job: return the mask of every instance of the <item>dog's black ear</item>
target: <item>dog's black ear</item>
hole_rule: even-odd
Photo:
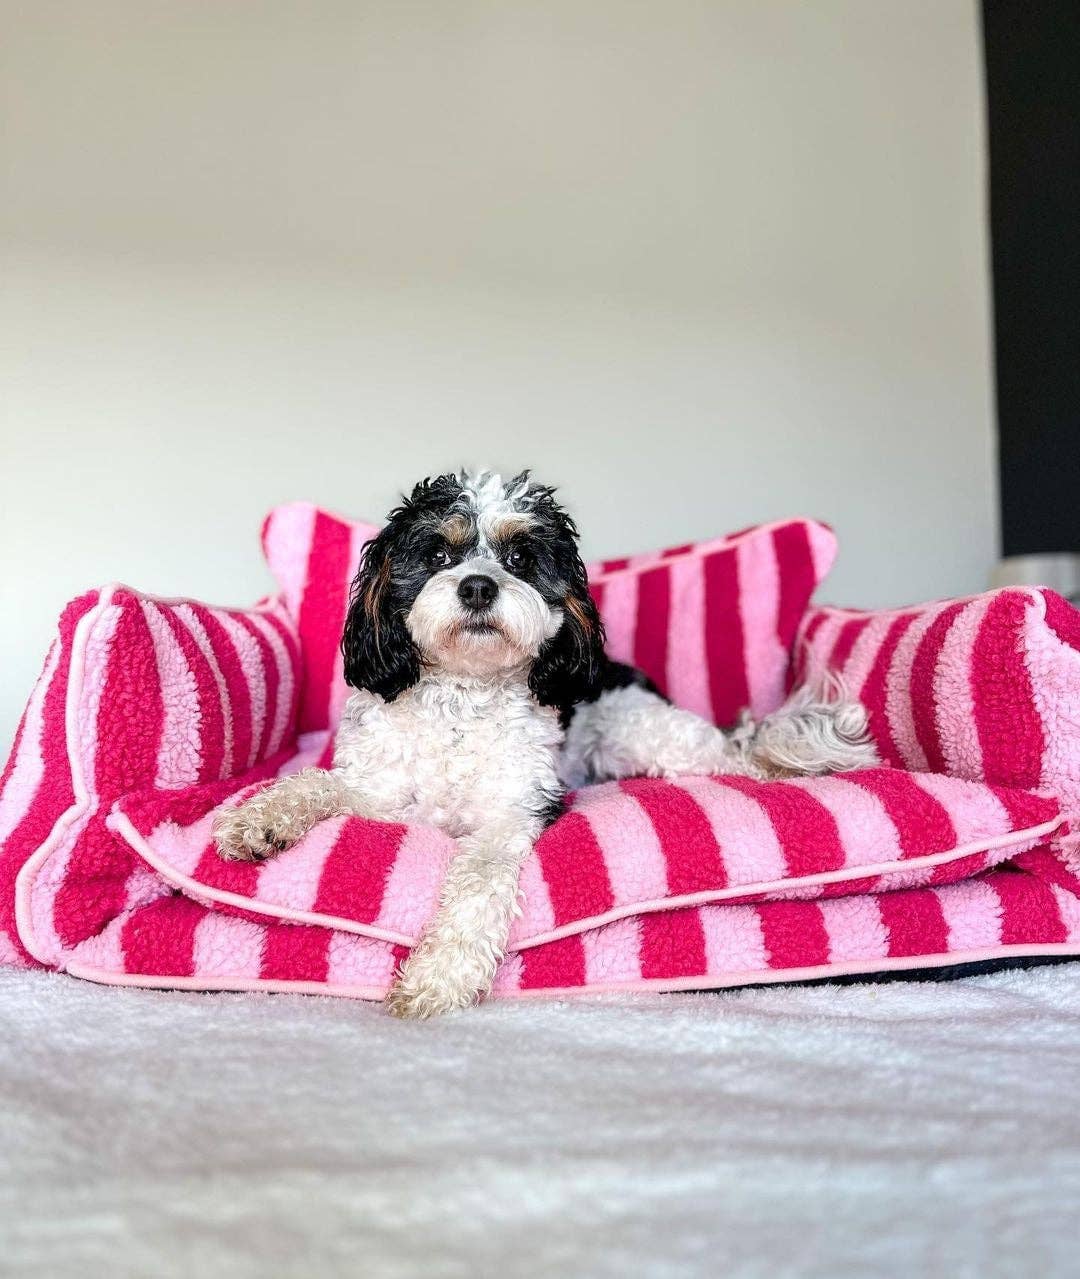
[[[420,657],[406,627],[403,615],[395,605],[391,583],[393,536],[389,526],[366,546],[359,570],[351,588],[350,602],[341,643],[345,681],[353,687],[372,691],[389,702],[418,681],[420,674]]]
[[[568,590],[563,603],[564,621],[556,635],[542,646],[529,674],[529,688],[540,704],[557,708],[565,717],[574,705],[595,695],[605,662],[603,625],[595,603],[588,589],[585,567],[575,553]]]

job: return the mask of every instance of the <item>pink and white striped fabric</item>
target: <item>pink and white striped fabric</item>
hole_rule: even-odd
[[[589,583],[606,626],[610,656],[640,667],[677,704],[722,724],[733,723],[745,705],[759,714],[776,709],[783,699],[794,635],[812,595],[834,561],[837,541],[829,528],[815,521],[800,519],[752,527],[722,538],[589,566]],[[262,528],[266,559],[297,622],[304,654],[305,675],[301,711],[302,732],[336,726],[346,697],[339,644],[352,580],[358,568],[364,544],[378,531],[375,526],[346,520],[305,503],[292,503],[272,511]]]
[[[610,656],[643,669],[673,702],[719,724],[733,724],[745,706],[760,715],[776,709],[784,699],[794,634],[812,595],[834,561],[837,541],[829,528],[812,520],[795,520],[750,528],[724,538],[589,567],[589,585],[605,623]]]
[[[284,602],[295,622],[303,653],[303,670],[298,729],[303,733],[336,727],[349,690],[344,681],[340,643],[347,610],[351,583],[358,569],[364,545],[379,532],[378,526],[344,519],[303,501],[279,506],[267,516],[262,527],[262,544],[267,563],[281,590]]]
[[[497,995],[630,989],[678,989],[949,964],[1009,955],[1080,955],[1080,884],[1070,859],[1080,793],[1080,616],[1050,592],[1010,590],[965,600],[876,614],[821,608],[804,618],[796,648],[795,672],[813,679],[838,670],[870,708],[873,730],[890,767],[818,780],[760,783],[720,778],[630,781],[582,790],[541,840],[523,875],[526,905],[495,986]],[[430,912],[451,844],[436,830],[341,819],[325,823],[293,850],[263,867],[224,864],[209,849],[209,827],[215,807],[324,755],[330,732],[300,718],[306,659],[300,636],[301,595],[235,611],[113,587],[80,596],[65,612],[0,781],[0,962],[44,964],[102,982],[201,988],[306,990],[378,998]],[[597,583],[695,558],[687,551],[598,573]],[[792,605],[760,608],[763,630]]]
[[[1080,805],[1080,614],[1053,591],[1033,588],[1009,588],[967,598],[890,611],[868,612],[831,608],[810,609],[801,625],[792,663],[795,679],[814,683],[827,671],[841,674],[850,692],[868,708],[872,733],[884,761],[898,768],[941,773],[1005,785],[1052,790],[1074,814]]]
[[[550,996],[606,991],[701,989],[937,967],[1022,956],[1080,956],[1080,881],[1052,854],[1037,848],[1007,867],[952,884],[849,897],[690,907],[625,918],[542,945],[511,952],[500,968],[493,991],[496,997]],[[72,975],[104,983],[209,990],[278,990],[375,999],[383,998],[406,949],[369,936],[311,925],[271,922],[220,912],[177,893],[117,916],[65,965]]]
[[[295,751],[295,719],[300,680],[300,652],[295,628],[280,602],[272,601],[250,610],[217,609],[191,600],[165,600],[116,585],[80,597],[64,611],[57,638],[21,723],[0,791],[0,932],[4,954],[51,963],[68,945],[81,941],[127,905],[129,893],[145,892],[154,879],[111,836],[103,824],[114,799],[149,786],[166,793],[234,777],[272,756]],[[18,919],[19,879],[44,866],[49,922],[36,951],[25,946],[27,916]],[[24,910],[33,909],[31,895],[24,896]]]
[[[836,892],[874,892],[963,879],[1036,846],[1059,830],[1063,821],[1057,801],[1034,793],[933,775],[918,776],[893,770],[867,770],[835,777],[766,783],[737,778],[638,779],[586,788],[575,796],[567,812],[546,831],[522,874],[524,908],[511,936],[512,949],[526,949],[618,919],[712,902],[815,897]],[[107,823],[164,881],[195,900],[250,917],[261,915],[348,931],[411,947],[433,911],[453,842],[441,831],[352,818],[324,822],[294,848],[263,865],[222,862],[210,834],[222,787],[213,785],[181,792],[148,791],[118,800]],[[244,798],[258,786],[243,788],[229,803]]]

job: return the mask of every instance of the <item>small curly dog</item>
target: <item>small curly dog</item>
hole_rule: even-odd
[[[558,816],[566,789],[624,777],[726,773],[761,778],[832,772],[874,765],[863,709],[832,688],[816,697],[801,689],[778,711],[754,724],[747,715],[729,732],[669,703],[642,673],[605,656],[603,626],[589,591],[574,522],[556,501],[553,488],[533,482],[527,470],[507,481],[488,471],[425,478],[390,515],[381,533],[368,544],[353,589],[342,642],[345,678],[354,689],[338,729],[332,769],[308,768],[275,783],[219,817],[214,834],[222,857],[261,860],[290,847],[321,820],[340,814],[439,826],[457,841],[434,916],[400,971],[386,1001],[397,1016],[422,1018],[472,1005],[489,990],[517,910],[519,869],[542,831]]]

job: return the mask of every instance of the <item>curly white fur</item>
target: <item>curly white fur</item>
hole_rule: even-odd
[[[831,772],[873,766],[879,759],[867,736],[867,712],[835,681],[816,693],[808,688],[797,689],[780,709],[755,723],[745,711],[736,728],[726,733],[694,714],[671,705],[637,684],[608,692],[595,702],[578,708],[566,734],[559,771],[567,787],[633,776],[667,777],[698,774],[737,774],[760,779]]]
[[[547,801],[561,792],[557,766],[563,734],[555,710],[539,707],[529,692],[525,664],[493,677],[427,675],[390,704],[367,690],[354,693],[347,703],[337,737],[333,770],[307,769],[279,781],[220,817],[213,832],[224,857],[261,860],[291,845],[320,820],[344,811],[385,820],[438,825],[458,840],[458,851],[448,870],[436,916],[408,961],[390,1000],[391,1012],[421,1017],[474,1003],[490,986],[518,905],[518,870],[544,826]]]
[[[510,490],[496,477],[482,475],[465,485],[480,534],[475,550],[458,564],[434,573],[419,592],[407,616],[408,631],[425,663],[417,681],[391,700],[362,689],[348,700],[337,736],[332,770],[307,769],[285,778],[220,815],[213,831],[223,857],[262,860],[292,845],[319,821],[341,813],[439,826],[457,840],[435,914],[388,995],[388,1010],[397,1015],[421,1018],[471,1005],[488,992],[518,909],[518,874],[565,786],[628,776],[737,773],[757,778],[858,768],[876,763],[862,708],[833,687],[816,696],[802,689],[779,711],[754,725],[747,717],[729,734],[637,685],[605,691],[595,702],[578,705],[565,733],[555,709],[540,704],[529,689],[529,673],[541,648],[563,625],[563,612],[495,560],[487,534],[512,515],[525,490]],[[463,578],[476,572],[492,578],[499,595],[480,621],[463,606],[457,591]]]

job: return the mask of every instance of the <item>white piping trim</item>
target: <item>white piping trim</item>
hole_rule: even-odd
[[[492,999],[581,998],[605,994],[720,990],[733,987],[800,982],[825,977],[937,968],[1009,957],[1059,956],[1080,958],[1080,941],[1070,943],[1014,944],[977,950],[920,956],[846,961],[836,964],[793,969],[726,973],[722,976],[702,976],[592,984],[585,986],[515,989],[493,994]],[[308,981],[214,977],[194,977],[112,973],[89,965],[74,964],[67,969],[70,976],[107,985],[162,989],[309,994],[382,1001],[389,987],[350,986]]]
[[[207,885],[184,874],[158,855],[128,817],[114,805],[106,820],[106,826],[119,836],[164,879],[204,906],[208,900],[237,907],[249,913],[261,913],[287,922],[318,925],[330,929],[369,937],[392,944],[415,946],[416,939],[400,933],[338,917],[300,909],[280,906]]]
[[[975,841],[947,851],[921,857],[854,867],[813,875],[767,881],[625,904],[602,914],[569,923],[529,938],[511,943],[507,953],[513,953],[590,930],[622,918],[795,888],[803,888],[932,867],[1013,844],[1036,843],[1066,822],[1062,814],[1037,826]],[[249,911],[299,923],[313,924],[411,947],[417,943],[415,937],[342,917],[281,906],[206,885],[184,874],[162,858],[119,808],[116,801],[105,824],[128,843],[131,848],[169,882],[202,903],[214,900]]]

